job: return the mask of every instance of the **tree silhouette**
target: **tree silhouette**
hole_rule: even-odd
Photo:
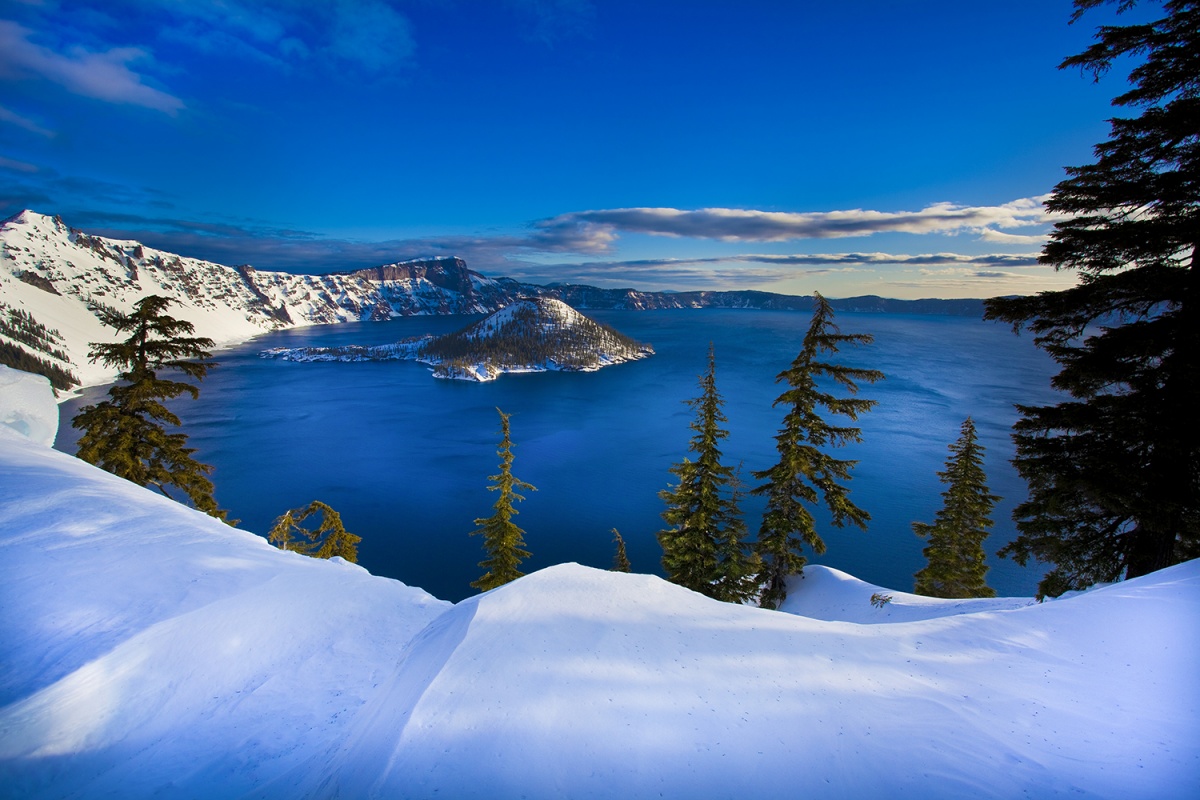
[[[1200,279],[1196,269],[1200,224],[1200,6],[1193,0],[1165,1],[1166,17],[1144,24],[1101,27],[1093,45],[1059,65],[1091,72],[1097,80],[1120,58],[1141,57],[1129,76],[1132,88],[1112,100],[1114,105],[1143,109],[1137,118],[1112,118],[1110,138],[1095,148],[1096,163],[1067,169],[1068,178],[1057,185],[1045,207],[1062,216],[1039,260],[1079,274],[1079,284],[1072,289],[988,301],[986,316],[1028,330],[1061,367],[1052,384],[1071,398],[1049,406],[1018,406],[1022,416],[1015,426],[1016,466],[1029,485],[1030,497],[1014,510],[1020,536],[999,552],[1024,565],[1030,557],[1055,565],[1039,586],[1039,593],[1054,595],[1098,582],[1135,577],[1200,554],[1200,428],[1194,421],[1200,402]],[[1076,0],[1074,20],[1104,0]],[[1119,12],[1134,5],[1123,0]]]

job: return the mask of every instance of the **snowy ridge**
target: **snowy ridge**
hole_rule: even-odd
[[[88,342],[112,340],[112,332],[100,324],[95,313],[101,305],[128,311],[134,302],[149,294],[165,295],[178,301],[171,314],[194,323],[197,335],[210,337],[219,344],[241,341],[263,332],[277,328],[426,314],[488,313],[511,301],[512,290],[467,269],[462,259],[446,258],[404,261],[367,270],[321,275],[293,275],[288,273],[258,271],[249,266],[231,267],[160,251],[133,241],[92,236],[68,227],[61,219],[26,211],[0,223],[0,303],[31,314],[38,322],[61,333],[67,361],[55,362],[73,372],[85,386],[108,382],[116,373],[87,361]],[[0,339],[40,357],[44,356],[0,333]]]
[[[56,410],[47,383],[26,375],[17,406],[0,411],[0,588],[4,599],[0,628],[0,786],[12,797],[149,797],[762,798],[1191,798],[1200,776],[1200,689],[1194,676],[1200,641],[1200,560],[1053,603],[953,610],[948,616],[886,625],[833,621],[720,603],[655,578],[559,564],[453,606],[342,561],[321,562],[287,552],[19,435],[6,417],[40,418]],[[802,581],[800,605],[863,604],[866,585],[835,571],[818,570]]]
[[[558,300],[551,298],[524,298],[459,331],[439,337],[425,335],[386,345],[294,348],[273,348],[262,351],[260,356],[300,362],[414,360],[433,366],[434,377],[482,382],[493,380],[504,374],[555,371],[595,371],[601,368],[653,355],[653,348],[629,339],[597,323]]]

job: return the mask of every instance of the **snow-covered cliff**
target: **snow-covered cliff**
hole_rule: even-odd
[[[510,282],[494,281],[469,270],[461,259],[443,258],[400,262],[367,270],[316,275],[258,271],[249,266],[231,267],[156,250],[136,242],[92,236],[69,227],[60,219],[26,211],[0,223],[0,323],[16,312],[27,315],[48,332],[44,346],[14,336],[0,325],[0,342],[69,371],[85,386],[109,381],[113,371],[87,362],[88,341],[110,341],[113,333],[100,324],[95,312],[104,305],[128,311],[134,302],[151,293],[176,299],[171,315],[193,322],[197,334],[228,344],[276,328],[423,314],[486,313],[506,306],[517,295]]]

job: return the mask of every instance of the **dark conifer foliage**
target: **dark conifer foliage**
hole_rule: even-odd
[[[724,404],[715,383],[715,351],[710,343],[707,372],[699,377],[701,396],[685,401],[697,413],[690,427],[695,433],[688,448],[697,456],[695,462],[686,458],[669,469],[679,480],[678,486],[658,493],[668,507],[661,515],[670,528],[659,532],[658,539],[663,551],[663,565],[669,581],[717,599],[732,602],[742,602],[753,596],[757,589],[756,576],[757,564],[747,553],[745,524],[738,506],[740,488],[734,469],[722,464],[719,444],[729,433],[719,426],[727,420],[721,409]]]
[[[853,395],[857,394],[860,382],[876,382],[884,377],[878,370],[854,368],[821,360],[837,352],[841,345],[871,344],[873,337],[867,334],[843,334],[833,320],[833,309],[821,294],[815,293],[813,317],[797,358],[775,379],[790,386],[773,404],[787,408],[782,428],[775,438],[779,460],[772,468],[752,473],[757,480],[767,481],[752,491],[768,499],[755,550],[762,560],[759,582],[764,587],[759,601],[763,608],[778,608],[786,596],[786,576],[798,573],[805,563],[802,548],[806,544],[818,555],[826,550],[808,506],[823,502],[831,515],[831,524],[839,528],[850,522],[865,530],[871,515],[850,501],[847,486],[855,460],[838,460],[823,449],[861,441],[860,428],[832,425],[824,416],[839,415],[856,421],[859,414],[869,411],[877,401],[853,397],[840,398],[830,393],[830,383],[839,385]]]
[[[934,524],[915,522],[911,524],[916,535],[928,538],[928,544],[923,551],[928,564],[916,574],[915,592],[927,596],[946,598],[994,597],[996,592],[986,585],[987,568],[983,543],[993,525],[991,513],[995,503],[1002,499],[989,493],[983,466],[984,447],[978,443],[976,430],[972,419],[968,417],[961,427],[960,438],[949,446],[951,455],[946,462],[946,469],[937,475],[948,488],[942,493],[943,505],[936,515]]]
[[[531,555],[524,548],[524,531],[511,520],[518,513],[513,504],[525,498],[516,489],[536,491],[535,487],[514,477],[512,473],[513,453],[510,432],[510,416],[497,408],[501,421],[501,442],[497,453],[500,457],[500,473],[488,477],[494,483],[487,488],[500,494],[493,505],[494,511],[492,517],[475,519],[476,529],[471,535],[482,534],[488,558],[478,564],[487,571],[470,586],[486,591],[512,581],[525,574],[519,570],[520,562]]]
[[[622,536],[615,527],[612,531],[616,548],[612,567],[610,571],[614,571],[627,573],[631,572],[631,564],[627,555],[625,543]]]
[[[276,519],[267,539],[281,549],[293,551],[316,558],[328,559],[336,556],[351,562],[357,563],[357,546],[362,538],[346,531],[339,513],[323,502],[315,500],[306,507],[289,510]],[[311,517],[320,514],[321,523],[315,528],[306,528],[302,524]]]
[[[188,336],[195,328],[190,322],[175,319],[163,313],[174,300],[151,294],[136,303],[131,314],[105,308],[99,312],[101,320],[119,333],[129,333],[127,340],[111,343],[91,343],[90,359],[119,369],[119,382],[108,391],[109,400],[81,408],[71,425],[84,431],[78,443],[78,457],[137,484],[155,487],[170,497],[168,486],[182,491],[194,507],[224,521],[228,512],[219,509],[213,497],[212,468],[193,459],[194,448],[186,447],[187,436],[181,432],[169,433],[166,426],[179,427],[180,419],[162,402],[187,394],[196,399],[200,391],[192,383],[160,377],[159,373],[166,369],[200,381],[215,364],[210,358],[211,339]]]
[[[1062,366],[1052,384],[1071,398],[1052,406],[1018,406],[1022,416],[1015,427],[1016,466],[1029,485],[1031,496],[1014,511],[1020,536],[1000,552],[1024,564],[1032,557],[1055,565],[1039,586],[1040,593],[1054,595],[1098,582],[1138,576],[1200,554],[1200,426],[1194,421],[1200,404],[1200,278],[1195,267],[1200,236],[1200,3],[1190,0],[1163,2],[1165,16],[1148,24],[1100,27],[1095,44],[1060,65],[1092,73],[1097,80],[1123,57],[1139,59],[1129,76],[1131,88],[1114,99],[1114,105],[1142,109],[1137,117],[1111,119],[1111,138],[1095,147],[1096,163],[1067,169],[1068,178],[1056,186],[1046,206],[1062,215],[1040,261],[1079,273],[1079,285],[1071,289],[988,302],[986,316],[1033,332],[1036,342]],[[1075,19],[1104,0],[1076,0]],[[1135,4],[1122,0],[1121,11]]]

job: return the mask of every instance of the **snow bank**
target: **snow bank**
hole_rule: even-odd
[[[59,413],[54,392],[47,378],[0,365],[0,433],[14,433],[41,445],[52,448],[58,429]]]
[[[350,564],[299,557],[22,437],[0,437],[0,785],[13,797],[396,797],[959,798],[1191,798],[1200,777],[1200,561],[1049,604],[999,600],[960,606],[897,594],[882,611],[869,605],[870,586],[833,570],[809,569],[789,607],[829,617],[895,613],[888,626],[832,621],[719,603],[650,576],[603,572],[570,564],[550,568],[454,606]]]
[[[1035,598],[995,598],[951,599],[933,598],[889,589],[867,583],[837,569],[820,565],[806,565],[802,575],[789,577],[788,595],[780,610],[802,616],[829,621],[840,621],[867,624],[907,622],[985,611],[1012,610],[1035,604]]]
[[[375,577],[355,565],[313,559],[277,550],[256,535],[235,529],[61,453],[14,438],[0,440],[0,653],[0,795],[8,797],[238,797],[287,773],[343,738],[355,713],[391,674],[406,642],[450,605],[395,581]],[[304,796],[281,790],[271,796]]]

